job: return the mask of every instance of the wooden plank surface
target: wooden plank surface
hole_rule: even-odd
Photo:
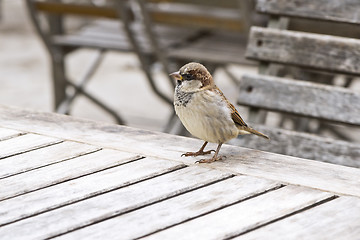
[[[93,152],[102,149],[95,146],[68,141],[57,144],[51,145],[46,147],[37,149],[32,151],[2,159],[0,162],[0,179],[6,177],[24,172],[51,164],[63,161]]]
[[[175,236],[178,239],[220,239],[229,238],[250,230],[294,212],[310,206],[333,196],[328,193],[303,188],[294,186],[287,186],[267,193],[243,202],[238,203],[214,212],[195,219],[167,229],[144,238],[145,239],[170,239]]]
[[[303,0],[258,0],[257,3],[256,10],[261,12],[270,14],[274,15],[291,16],[307,18],[314,19],[319,19],[338,22],[353,23],[360,24],[360,17],[359,13],[360,3],[358,0]]]
[[[262,61],[266,61],[312,68],[343,73],[354,74],[360,74],[360,40],[348,38],[309,33],[291,31],[257,27],[252,27],[249,38],[246,54],[248,58]]]
[[[261,228],[244,235],[238,237],[237,240],[244,240],[273,239],[282,239],[286,240],[297,239],[332,239],[343,240],[358,239],[360,235],[360,199],[352,197],[341,197],[339,198],[327,203],[308,210]]]
[[[99,223],[64,235],[59,239],[115,239],[120,237],[123,239],[135,239],[186,221],[199,216],[235,203],[276,188],[281,185],[263,179],[244,176],[237,176],[232,178],[207,186],[173,198],[137,210]]]
[[[25,218],[45,212],[88,198],[133,184],[137,182],[170,172],[185,167],[185,165],[177,162],[152,158],[145,158],[108,169],[68,181],[46,188],[45,188],[9,199],[0,202],[0,226]]]
[[[34,134],[27,134],[1,141],[0,142],[0,160],[7,157],[22,153],[33,150],[39,148],[51,145],[58,143],[59,143],[63,140],[61,140],[57,138],[40,135]]]
[[[0,125],[19,130],[35,132],[47,135],[55,135],[60,138],[77,141],[139,154],[173,160],[188,164],[192,164],[200,158],[185,158],[180,155],[185,152],[198,150],[203,143],[199,140],[150,131],[143,130],[111,124],[96,122],[57,114],[28,111],[12,107],[0,106],[0,115],[4,117],[0,121]],[[360,169],[324,163],[249,149],[226,145],[221,148],[220,154],[224,156],[224,160],[210,164],[200,165],[204,167],[215,168],[219,167],[235,173],[261,177],[286,183],[306,186],[345,195],[360,196]],[[60,121],[67,128],[60,128],[58,124]],[[208,149],[217,147],[210,143]]]
[[[230,175],[221,171],[194,167],[188,167],[183,169],[123,188],[91,198],[26,219],[0,228],[0,234],[5,239],[39,239],[48,238],[63,233],[65,233],[73,229],[80,228],[89,224],[139,208],[153,203],[209,184],[229,177]]]
[[[0,195],[0,201],[6,199],[32,191],[56,184],[68,180],[72,179],[98,171],[125,163],[139,158],[139,156],[131,153],[127,153],[113,150],[102,150],[96,152],[51,165],[21,174],[2,179],[0,179],[0,184],[1,188]]]
[[[360,92],[351,91],[351,90],[339,87],[296,80],[270,76],[245,74],[241,79],[238,103],[244,105],[264,108],[270,110],[296,114],[343,123],[347,123],[356,125],[360,125],[360,107],[355,107],[360,105]]]
[[[18,131],[11,129],[4,128],[0,128],[0,141],[14,137],[19,136],[23,134],[24,134],[24,132]]]
[[[340,165],[360,168],[360,148],[359,144],[323,137],[318,136],[313,134],[303,133],[255,124],[249,124],[255,129],[269,136],[272,141],[268,141],[264,139],[260,139],[256,136],[244,136],[231,140],[231,144],[244,147],[288,155],[308,159],[312,159]]]

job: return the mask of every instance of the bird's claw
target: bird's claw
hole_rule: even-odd
[[[215,150],[210,150],[208,151],[204,151],[192,152],[188,152],[181,155],[181,157],[186,156],[184,157],[193,156],[197,156],[202,155],[211,154],[211,152],[215,152]]]
[[[202,159],[195,162],[195,164],[206,163],[211,163],[222,159],[221,155],[220,157],[215,157],[208,159]]]

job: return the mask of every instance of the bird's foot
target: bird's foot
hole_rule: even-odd
[[[200,150],[196,152],[188,152],[181,155],[181,157],[184,156],[186,157],[191,156],[197,156],[202,155],[211,154],[212,151],[215,152],[215,150],[204,151]]]
[[[222,159],[222,158],[221,156],[217,157],[218,156],[213,156],[212,158],[208,159],[202,159],[195,162],[196,163],[211,163]]]

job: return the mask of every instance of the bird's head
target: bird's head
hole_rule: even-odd
[[[176,79],[177,85],[177,86],[181,86],[182,91],[191,92],[200,90],[206,88],[212,87],[214,86],[214,82],[210,73],[209,72],[202,64],[194,62],[191,62],[181,67],[179,71],[173,73],[169,75]]]

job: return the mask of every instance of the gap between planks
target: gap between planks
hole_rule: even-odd
[[[88,218],[92,216],[92,221],[122,212],[127,212],[153,202],[156,202],[162,199],[166,199],[179,193],[191,191],[207,184],[231,177],[232,175],[218,170],[214,170],[192,167],[185,167],[169,174],[165,174],[140,183],[105,194],[92,198],[61,208],[12,224],[0,228],[0,234],[11,239],[15,236],[13,235],[40,238],[49,238],[72,230],[80,227],[88,222]],[[49,229],[50,223],[55,223]],[[88,210],[83,212],[83,207]],[[71,215],[71,218],[63,218]],[[41,227],[45,223],[47,227]],[[165,161],[169,164],[174,164],[167,161]],[[103,205],[99,206],[100,202]]]
[[[0,201],[12,198],[31,192],[35,191],[68,181],[89,175],[134,161],[144,158],[141,156],[125,152],[110,150],[99,150],[99,151],[89,154],[70,159],[69,161],[60,162],[56,164],[41,168],[25,173],[0,180],[0,184],[7,187],[3,187],[0,193]],[[97,159],[93,159],[95,154]],[[41,180],[37,176],[42,176]]]
[[[319,206],[325,204],[338,198],[340,197],[336,195],[332,196],[329,196],[329,197],[322,200],[311,205],[307,206],[303,208],[288,214],[272,220],[268,222],[264,223],[249,229],[239,234],[234,235],[227,238],[225,239],[231,239],[242,236],[243,235],[256,230],[274,223],[285,219],[287,218],[306,211]]]
[[[4,212],[0,210],[0,227],[31,217],[79,202],[88,199],[120,189],[138,183],[176,171],[187,167],[186,165],[167,162],[164,166],[164,160],[159,160],[140,158],[140,159],[128,162],[90,175],[81,177],[57,184],[48,188],[45,188],[10,199],[0,202],[0,209],[8,209]],[[73,186],[84,184],[80,191],[77,191],[77,195],[80,192],[80,196],[71,199],[72,196],[66,197],[69,200],[63,200],[58,203],[49,202],[49,198],[57,195],[50,192],[61,192],[61,187],[65,188],[71,193],[76,190],[72,190]],[[18,217],[6,217],[7,212],[13,213],[19,209],[10,209],[18,203],[23,202],[32,203],[32,207],[45,198],[48,202],[41,203],[37,210],[32,209],[32,212],[19,212]],[[87,182],[96,182],[103,181],[109,177],[109,176],[117,179],[118,176],[123,176],[122,180],[117,182],[112,186],[102,186],[97,183],[96,187],[92,186],[87,186]],[[135,170],[137,174],[125,175],[131,170]],[[45,197],[39,199],[34,195],[45,195]],[[25,211],[29,211],[29,209],[25,209]],[[99,188],[98,191],[94,189]],[[19,198],[20,200],[16,202]]]

